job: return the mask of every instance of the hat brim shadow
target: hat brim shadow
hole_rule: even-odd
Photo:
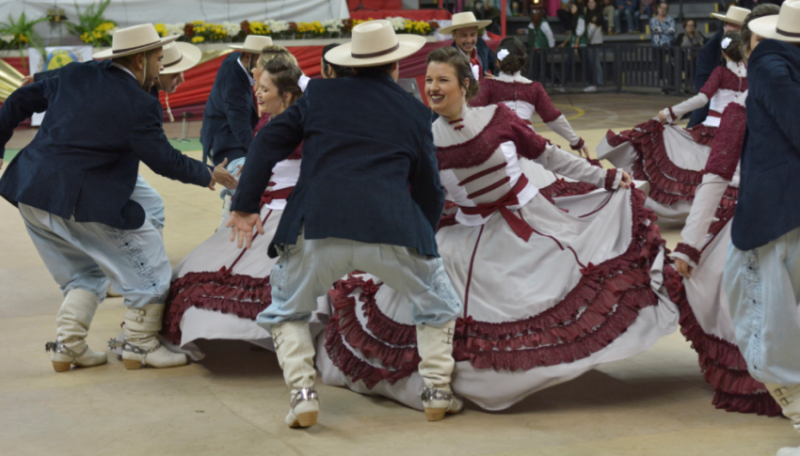
[[[464,28],[476,27],[479,29],[483,29],[491,25],[492,21],[490,20],[483,20],[479,21],[448,26],[440,29],[437,32],[441,34],[452,34],[456,30]]]

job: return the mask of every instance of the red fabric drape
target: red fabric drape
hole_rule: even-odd
[[[196,120],[202,113],[215,79],[218,70],[223,60],[227,56],[222,56],[184,72],[186,81],[168,98],[175,119],[180,119],[184,112],[191,112]],[[428,43],[418,52],[400,62],[400,78],[415,78],[421,91],[424,91],[424,85],[427,55],[436,48],[452,45],[452,40]],[[314,78],[320,77],[320,64],[323,46],[303,46],[287,48],[297,59],[300,67],[307,76]],[[22,63],[20,57],[10,57],[3,59],[22,72]],[[499,43],[499,37],[490,34],[490,39],[487,43],[491,49],[495,49]],[[160,95],[162,106],[167,109],[163,91]],[[169,119],[165,111],[165,120]]]
[[[402,0],[360,0],[363,7],[374,10],[402,10]],[[351,18],[353,13],[353,10],[359,6],[359,0],[348,0],[348,8],[351,12]],[[378,16],[373,18],[378,19]]]
[[[452,16],[447,10],[432,9],[416,10],[404,10],[400,9],[388,10],[370,11],[365,10],[357,11],[351,11],[350,15],[352,19],[382,19],[388,17],[401,17],[417,21],[444,20],[450,20]]]

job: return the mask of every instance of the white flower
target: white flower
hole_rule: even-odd
[[[240,24],[235,23],[231,23],[226,21],[221,24],[225,31],[228,36],[235,36],[239,34],[241,30],[241,28]]]
[[[2,35],[0,36],[0,40],[4,41],[7,43],[11,43],[9,42],[13,41],[15,36],[13,34],[9,34],[7,35]]]
[[[405,31],[405,27],[406,23],[408,20],[404,18],[400,17],[387,17],[386,20],[390,22],[392,26],[395,31]]]
[[[280,33],[289,30],[289,25],[287,21],[283,21],[267,20],[265,23],[270,29],[274,33]]]
[[[184,32],[185,28],[185,23],[178,23],[174,24],[164,24],[165,30],[167,36],[175,35],[182,36],[186,33]]]

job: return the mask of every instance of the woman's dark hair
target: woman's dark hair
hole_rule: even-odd
[[[352,68],[338,65],[330,63],[325,57],[325,54],[330,50],[338,46],[340,44],[332,43],[327,45],[323,48],[322,69],[323,73],[327,73],[327,68],[330,67],[333,71],[336,78],[340,78],[353,76],[355,74]]]
[[[750,14],[748,14],[743,23],[740,35],[742,50],[745,54],[750,51],[750,43],[753,32],[749,29],[749,23],[755,19],[767,16],[778,15],[780,11],[780,7],[776,5],[768,3],[757,5]]]
[[[518,71],[520,71],[525,67],[527,60],[526,48],[525,47],[520,40],[515,37],[505,37],[500,43],[497,48],[498,55],[502,50],[506,50],[508,53],[501,61],[498,57],[498,65],[501,72],[512,75]]]
[[[691,23],[695,25],[695,30],[697,25],[695,19],[686,19],[683,23],[683,28],[686,29],[689,23]]]
[[[743,53],[741,45],[742,41],[741,40],[740,31],[727,31],[723,36],[723,43],[729,38],[730,42],[727,47],[723,48],[722,51],[725,55],[733,61],[738,63],[743,61]]]
[[[434,62],[450,64],[454,69],[460,86],[466,90],[466,99],[468,100],[472,98],[477,94],[479,87],[478,83],[475,79],[469,62],[461,52],[452,46],[448,46],[434,50],[430,53],[427,59],[427,64]],[[463,81],[468,79],[468,85]]]
[[[302,71],[295,65],[290,63],[283,59],[274,59],[267,62],[265,69],[273,83],[278,88],[279,96],[283,97],[287,93],[291,94],[290,105],[297,101],[302,95],[302,91],[298,84],[299,79],[302,75]]]

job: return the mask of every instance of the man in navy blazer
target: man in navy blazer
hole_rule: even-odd
[[[156,337],[171,276],[171,269],[160,234],[146,217],[142,206],[131,199],[141,159],[158,174],[187,183],[213,188],[214,182],[209,168],[172,148],[163,133],[161,104],[147,93],[161,67],[162,45],[178,37],[160,38],[151,23],[118,30],[114,37],[112,49],[95,55],[114,59],[97,64],[70,64],[60,70],[58,76],[33,83],[12,93],[0,109],[0,144],[5,145],[18,124],[33,113],[47,110],[47,114],[35,139],[13,159],[0,180],[0,195],[19,208],[29,233],[46,266],[66,296],[57,318],[57,339],[48,344],[55,371],[68,370],[71,365],[87,367],[105,363],[107,355],[90,351],[84,341],[96,308],[105,296],[109,278],[116,290],[122,294],[129,309],[125,317],[124,363],[129,369],[146,364],[156,367],[168,367],[187,363],[185,355],[171,353],[159,344]]]
[[[254,128],[258,121],[258,115],[254,100],[253,88],[256,82],[251,73],[257,62],[263,48],[273,44],[270,37],[249,35],[243,45],[236,44],[229,46],[242,52],[233,52],[225,58],[218,71],[203,114],[203,125],[201,131],[201,142],[203,146],[203,161],[210,157],[215,167],[227,159],[227,163],[231,165],[234,160],[245,157],[252,140]]]
[[[449,384],[454,364],[452,356],[452,335],[462,307],[438,256],[435,237],[444,202],[444,191],[440,184],[430,124],[430,111],[396,84],[399,60],[423,48],[424,38],[411,35],[396,36],[389,21],[366,22],[353,28],[353,41],[329,50],[324,57],[333,64],[355,68],[356,77],[311,81],[302,98],[259,131],[251,145],[234,200],[229,225],[233,227],[232,239],[238,235],[240,247],[246,238],[249,247],[255,227],[263,234],[259,216],[261,195],[268,184],[273,167],[303,143],[303,158],[298,182],[290,196],[268,254],[281,257],[271,273],[272,304],[259,315],[256,322],[272,331],[277,353],[287,384],[292,391],[290,411],[286,420],[291,428],[315,425],[319,406],[314,388],[314,347],[308,326],[309,315],[317,308],[316,299],[327,294],[333,283],[354,270],[369,271],[408,299],[417,329],[418,349],[422,360],[419,369],[425,385],[421,401],[430,420],[461,411],[462,403],[452,395]]]
[[[780,14],[751,19],[747,25],[753,36],[750,42],[753,49],[748,59],[749,90],[746,101],[747,125],[741,156],[741,172],[739,196],[732,225],[732,244],[729,248],[723,278],[723,283],[728,296],[738,346],[753,377],[764,384],[772,396],[782,407],[783,414],[792,421],[796,429],[800,429],[800,320],[800,224],[800,129],[797,122],[800,117],[800,1],[786,1],[781,7]],[[778,451],[778,455],[799,455],[800,448],[784,448]]]

